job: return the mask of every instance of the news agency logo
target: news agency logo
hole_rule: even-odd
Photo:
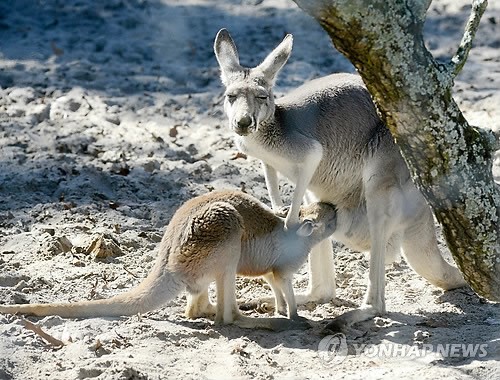
[[[351,347],[352,356],[363,356],[367,358],[399,357],[414,358],[420,358],[428,356],[432,356],[437,359],[442,358],[482,358],[487,356],[488,344],[467,344],[461,343],[405,345],[394,343],[377,344],[379,345],[353,343],[348,346],[346,336],[341,333],[333,335],[328,335],[321,340],[318,345],[318,355],[321,361],[325,366],[332,367],[342,363],[346,358]]]
[[[323,364],[331,367],[339,364],[343,362],[346,358],[348,354],[348,349],[346,337],[343,333],[338,333],[334,335],[329,335],[323,338],[319,343],[318,348],[318,352],[320,359],[323,363]]]

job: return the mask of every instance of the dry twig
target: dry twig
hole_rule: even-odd
[[[59,347],[59,348],[65,345],[66,344],[62,341],[44,332],[40,326],[33,323],[23,318],[21,319],[25,328],[32,331],[48,342],[51,345],[55,347]]]

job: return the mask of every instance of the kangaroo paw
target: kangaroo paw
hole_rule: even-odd
[[[384,313],[370,305],[365,305],[360,308],[352,310],[338,316],[325,326],[324,331],[326,333],[330,333],[345,332],[352,324],[372,319],[376,316]]]

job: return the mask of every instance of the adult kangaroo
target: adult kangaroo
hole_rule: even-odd
[[[286,220],[286,226],[292,226],[298,222],[300,205],[305,195],[307,201],[318,200],[335,204],[337,208],[337,230],[331,237],[353,249],[363,251],[370,250],[369,284],[362,306],[338,317],[332,323],[332,327],[339,328],[385,313],[385,257],[391,257],[402,248],[407,261],[413,269],[431,283],[444,289],[452,289],[466,285],[457,268],[448,264],[442,257],[437,244],[432,213],[424,198],[413,184],[407,167],[390,133],[378,116],[370,96],[359,76],[351,74],[335,74],[312,80],[274,102],[273,88],[277,75],[291,54],[293,40],[290,34],[255,68],[241,67],[235,44],[227,30],[221,29],[215,38],[214,51],[221,70],[221,79],[226,88],[224,107],[240,150],[262,161],[266,183],[273,209],[277,212],[283,211],[278,185],[278,171],[296,185]],[[309,260],[310,277],[308,294],[297,297],[298,301],[326,301],[335,296],[335,275],[331,242],[325,240],[312,250]]]

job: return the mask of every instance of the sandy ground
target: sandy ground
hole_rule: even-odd
[[[335,71],[353,71],[351,64],[334,51],[320,27],[288,0],[182,0],[143,1],[17,0],[0,4],[0,303],[50,302],[109,297],[138,283],[150,270],[162,232],[176,208],[189,198],[216,188],[242,188],[267,203],[267,194],[259,163],[252,159],[234,158],[236,150],[222,112],[222,88],[211,44],[218,29],[226,26],[236,39],[244,65],[255,65],[278,43],[286,31],[294,34],[294,54],[278,79],[278,96],[307,80]],[[357,325],[352,334],[334,337],[322,343],[338,343],[347,350],[346,356],[317,352],[327,320],[360,304],[365,289],[368,266],[366,254],[352,252],[335,244],[338,299],[328,304],[300,306],[299,313],[312,320],[310,330],[275,333],[214,326],[210,320],[187,321],[182,315],[186,300],[183,295],[159,311],[127,318],[62,319],[58,317],[33,318],[48,334],[69,343],[57,349],[23,326],[19,317],[0,315],[0,379],[167,379],[233,378],[248,379],[391,378],[434,379],[500,378],[500,308],[463,289],[446,293],[426,283],[403,262],[387,268],[387,316]],[[491,1],[467,64],[455,85],[456,98],[471,123],[500,130],[500,3]],[[426,26],[427,44],[434,54],[445,61],[453,54],[468,14],[468,0],[441,0],[432,5]],[[238,296],[248,300],[271,292],[260,280],[238,279]],[[96,258],[88,247],[94,242],[104,242],[113,256],[104,259]],[[297,291],[307,288],[306,266],[294,278]],[[500,181],[500,155],[497,151],[494,174]],[[282,181],[283,194],[289,195],[292,187]],[[466,354],[468,344],[478,352]]]

